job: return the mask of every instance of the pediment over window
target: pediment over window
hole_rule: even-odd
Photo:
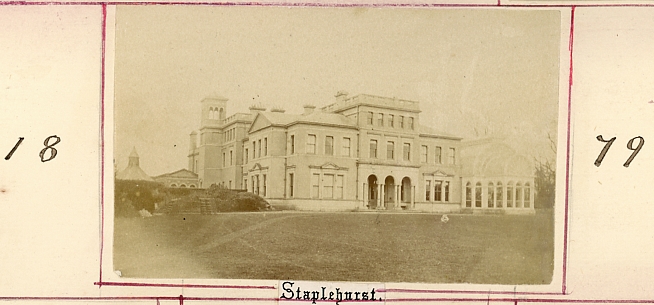
[[[437,171],[425,173],[422,175],[427,176],[444,177],[452,177],[455,175],[447,173],[441,170],[435,170]]]
[[[255,163],[254,166],[248,171],[257,171],[266,170],[269,168],[263,166],[259,163]]]
[[[314,168],[326,170],[347,170],[347,168],[343,167],[341,167],[331,162],[327,162],[319,166],[309,166],[310,168]]]

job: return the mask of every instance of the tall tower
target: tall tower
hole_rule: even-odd
[[[201,101],[202,106],[202,112],[201,127],[215,127],[220,126],[225,118],[226,108],[228,99],[224,97],[219,96],[212,97],[206,98]]]
[[[196,141],[197,153],[189,166],[198,174],[202,187],[207,187],[220,181],[222,170],[221,158],[220,158],[224,136],[222,128],[226,115],[227,98],[219,96],[205,98],[201,102],[201,126],[199,132],[198,144]]]

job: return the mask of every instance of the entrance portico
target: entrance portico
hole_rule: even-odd
[[[415,187],[412,182],[417,180],[418,173],[417,169],[404,167],[392,167],[388,166],[371,168],[365,174],[360,168],[360,181],[364,182],[358,186],[362,193],[359,199],[362,204],[363,208],[383,210],[402,209],[410,209],[414,207]]]

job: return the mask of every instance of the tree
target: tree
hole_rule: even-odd
[[[555,196],[556,172],[556,162],[549,159],[540,159],[542,160],[535,159],[535,187],[536,195],[534,204],[536,208],[551,208],[554,206]],[[551,149],[556,157],[556,143],[549,132],[547,135]]]

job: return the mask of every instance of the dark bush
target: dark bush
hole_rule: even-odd
[[[115,208],[115,216],[132,217],[137,216],[139,211],[144,209],[151,213],[155,210],[155,204],[163,200],[162,190],[163,186],[157,182],[145,181],[119,180],[115,180],[115,198],[114,202]]]
[[[180,195],[179,193],[167,192],[168,199],[167,206],[160,207],[159,212],[170,214],[201,213],[222,212],[238,212],[267,210],[271,209],[270,204],[261,197],[257,195],[240,191],[227,189],[219,186],[212,185],[209,189],[192,191],[188,189],[186,195]]]

